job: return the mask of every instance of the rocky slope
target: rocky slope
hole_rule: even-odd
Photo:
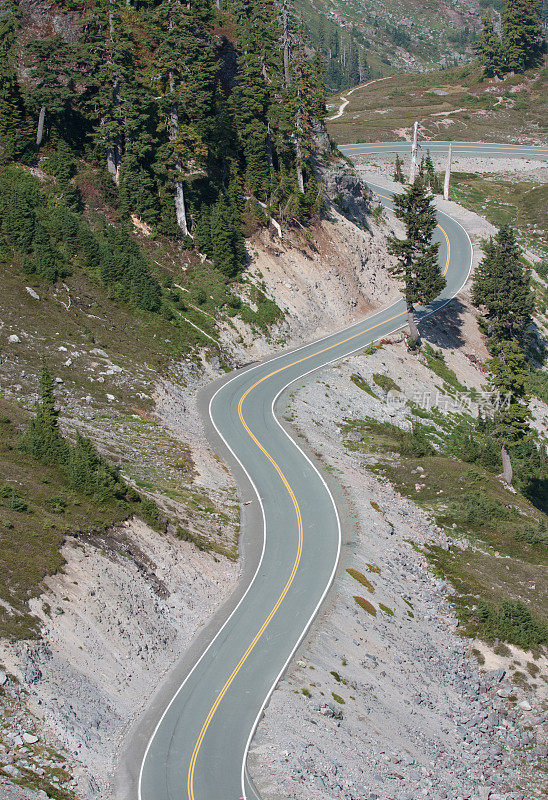
[[[484,645],[478,645],[487,657],[482,670],[472,652],[473,644],[458,635],[457,620],[447,599],[451,586],[434,575],[420,549],[426,545],[467,547],[466,540],[452,541],[430,516],[368,470],[373,458],[342,446],[340,424],[345,418],[370,418],[409,426],[410,407],[390,404],[361,390],[350,378],[357,373],[371,386],[374,372],[395,379],[407,399],[434,396],[435,376],[399,343],[365,356],[356,356],[313,378],[289,400],[285,418],[292,418],[291,430],[298,435],[343,488],[343,534],[345,543],[340,571],[328,603],[287,674],[274,693],[257,732],[250,755],[251,772],[264,800],[282,797],[297,800],[414,800],[422,796],[435,800],[503,800],[540,798],[546,788],[540,769],[548,748],[548,699],[545,682],[546,658],[538,656],[538,680],[521,681],[532,654],[514,648],[502,659]],[[484,377],[462,351],[454,352],[450,362],[466,385],[480,387]],[[433,320],[425,336],[437,344],[449,333]],[[466,354],[482,357],[480,336],[466,342]],[[368,598],[370,613],[356,603],[356,595]],[[468,330],[473,327],[473,316],[465,310]],[[418,469],[416,481],[425,480]]]

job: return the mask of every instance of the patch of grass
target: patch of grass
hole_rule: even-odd
[[[371,583],[362,573],[357,570],[352,568],[347,568],[347,573],[367,589],[370,593],[374,593],[375,589]]]
[[[304,687],[302,688],[301,689],[301,694],[308,698],[312,697],[311,696],[311,693],[309,689],[305,687]]]
[[[441,378],[447,386],[459,392],[466,392],[466,387],[458,381],[457,377],[454,371],[447,366],[442,350],[436,350],[426,342],[421,348],[421,352],[429,369]]]
[[[358,374],[355,373],[351,375],[351,381],[360,389],[364,391],[377,399],[378,399],[376,394],[365,380]]]
[[[354,596],[354,600],[366,611],[373,616],[377,616],[377,610],[369,601],[364,598],[360,596]]]
[[[393,617],[395,612],[392,609],[381,603],[379,603],[379,607],[383,612],[389,616]]]
[[[383,514],[383,512],[381,508],[377,502],[375,501],[370,501],[370,503],[371,507],[379,513]]]
[[[373,373],[373,379],[374,383],[387,393],[390,391],[401,391],[399,386],[395,382],[393,379],[386,375],[381,373]]]
[[[369,571],[373,573],[378,574],[380,575],[381,571],[381,569],[379,566],[368,563],[366,565]]]
[[[478,176],[467,173],[454,173],[452,177],[451,198],[467,208],[485,217],[494,225],[510,224],[517,230],[522,244],[526,244],[541,253],[548,254],[545,240],[546,224],[545,208],[548,202],[548,186],[528,181],[511,181],[502,179],[495,175]]]
[[[477,454],[470,452],[466,440],[488,435],[488,431],[476,431],[470,422],[462,418],[444,428],[444,451],[420,457],[408,455],[400,445],[400,432],[393,426],[364,420],[351,423],[365,434],[358,447],[363,451],[377,453],[377,462],[367,467],[390,481],[396,490],[424,508],[436,522],[453,536],[468,539],[472,545],[464,548],[453,545],[446,549],[434,546],[426,548],[426,555],[438,574],[452,583],[455,590],[452,598],[463,632],[488,638],[497,635],[515,642],[534,641],[535,625],[545,626],[548,615],[548,596],[545,579],[545,568],[548,561],[547,526],[548,518],[539,505],[538,498],[532,496],[535,505],[520,492],[510,491],[492,472],[498,465],[498,457],[492,461],[485,447],[480,461],[466,462],[457,457],[457,452],[473,460]],[[520,602],[533,617],[522,623],[508,624],[508,602]],[[524,451],[515,461],[516,475],[520,474],[521,464],[534,459],[536,451],[528,454]],[[478,618],[479,602],[487,603],[490,610]],[[424,436],[435,434],[435,429],[424,425]],[[416,470],[421,466],[420,478]]]
[[[340,704],[345,704],[345,700],[339,695],[333,692],[332,691],[332,696],[335,701]]]
[[[426,427],[418,423],[414,424],[411,431],[402,429],[395,425],[385,422],[379,422],[371,417],[363,420],[346,420],[342,427],[343,434],[357,428],[364,436],[364,442],[346,443],[347,449],[366,449],[370,452],[390,452],[409,455],[424,456],[434,453],[434,449],[429,440],[429,433]]]
[[[519,141],[537,143],[545,130],[546,111],[547,107],[546,70],[542,68],[528,71],[525,76],[507,76],[498,84],[483,79],[481,67],[476,63],[440,70],[431,70],[419,76],[415,74],[399,74],[382,82],[356,89],[352,94],[342,116],[328,123],[329,134],[337,143],[391,141],[398,138],[397,132],[403,128],[412,129],[413,121],[420,119],[424,139],[439,140],[455,139],[472,141],[511,142]],[[452,126],[439,125],[446,112]],[[522,92],[508,92],[515,86],[522,86]]]

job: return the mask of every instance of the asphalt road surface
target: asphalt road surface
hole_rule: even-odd
[[[278,423],[274,411],[277,396],[291,383],[333,361],[337,361],[406,325],[405,303],[400,301],[345,330],[235,374],[223,383],[211,400],[209,409],[214,428],[252,481],[264,523],[263,548],[256,573],[240,601],[166,707],[148,741],[140,770],[138,792],[139,800],[248,800],[259,797],[244,770],[248,746],[267,699],[313,620],[335,574],[341,543],[340,523],[333,498],[320,473]],[[472,250],[468,235],[456,221],[439,212],[436,237],[440,244],[439,259],[447,280],[446,290],[432,306],[419,312],[419,317],[444,305],[459,291],[470,273]],[[381,197],[386,192],[373,186]],[[388,196],[381,201],[390,207]]]
[[[521,158],[535,160],[548,160],[548,147],[542,147],[489,143],[480,143],[452,141],[452,156]],[[411,142],[399,142],[363,143],[339,145],[339,150],[350,158],[361,155],[388,154],[411,155]],[[423,154],[428,150],[434,155],[444,155],[448,153],[449,142],[439,141],[419,141],[420,147],[419,154]]]

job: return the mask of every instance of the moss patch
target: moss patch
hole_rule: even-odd
[[[359,571],[353,568],[349,568],[345,571],[352,577],[368,590],[370,593],[374,593],[375,589],[371,582],[367,579],[365,575]]]
[[[361,606],[361,608],[368,612],[370,615],[375,616],[377,615],[377,610],[369,601],[364,598],[360,596],[354,596],[354,600]]]

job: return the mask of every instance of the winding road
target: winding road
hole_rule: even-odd
[[[534,160],[548,160],[548,147],[539,147],[527,145],[516,145],[506,144],[451,141],[453,157],[463,156],[487,158],[492,157],[516,158]],[[394,142],[364,143],[338,145],[340,151],[350,158],[363,155],[375,155],[388,154],[411,155],[411,142],[399,140]],[[432,155],[446,155],[448,151],[449,141],[422,140],[419,144],[422,152],[430,151]]]
[[[244,525],[244,553],[249,547],[245,540],[262,536],[247,587],[210,642],[185,674],[176,693],[158,714],[155,724],[142,748],[138,788],[138,800],[256,800],[260,797],[246,773],[246,759],[250,740],[273,689],[310,626],[335,576],[341,545],[341,525],[333,497],[319,471],[279,423],[275,411],[277,399],[286,387],[328,364],[340,360],[404,326],[406,319],[404,302],[399,301],[354,325],[313,343],[237,372],[222,382],[209,401],[209,415],[219,441],[219,448],[246,478],[256,495],[254,525]],[[469,276],[473,250],[467,233],[454,219],[440,212],[436,236],[440,244],[440,262],[448,283],[439,299],[418,313],[419,318],[435,312],[457,294]],[[391,146],[387,145],[351,145],[340,148],[349,155]],[[387,207],[392,205],[384,190],[372,186]]]

